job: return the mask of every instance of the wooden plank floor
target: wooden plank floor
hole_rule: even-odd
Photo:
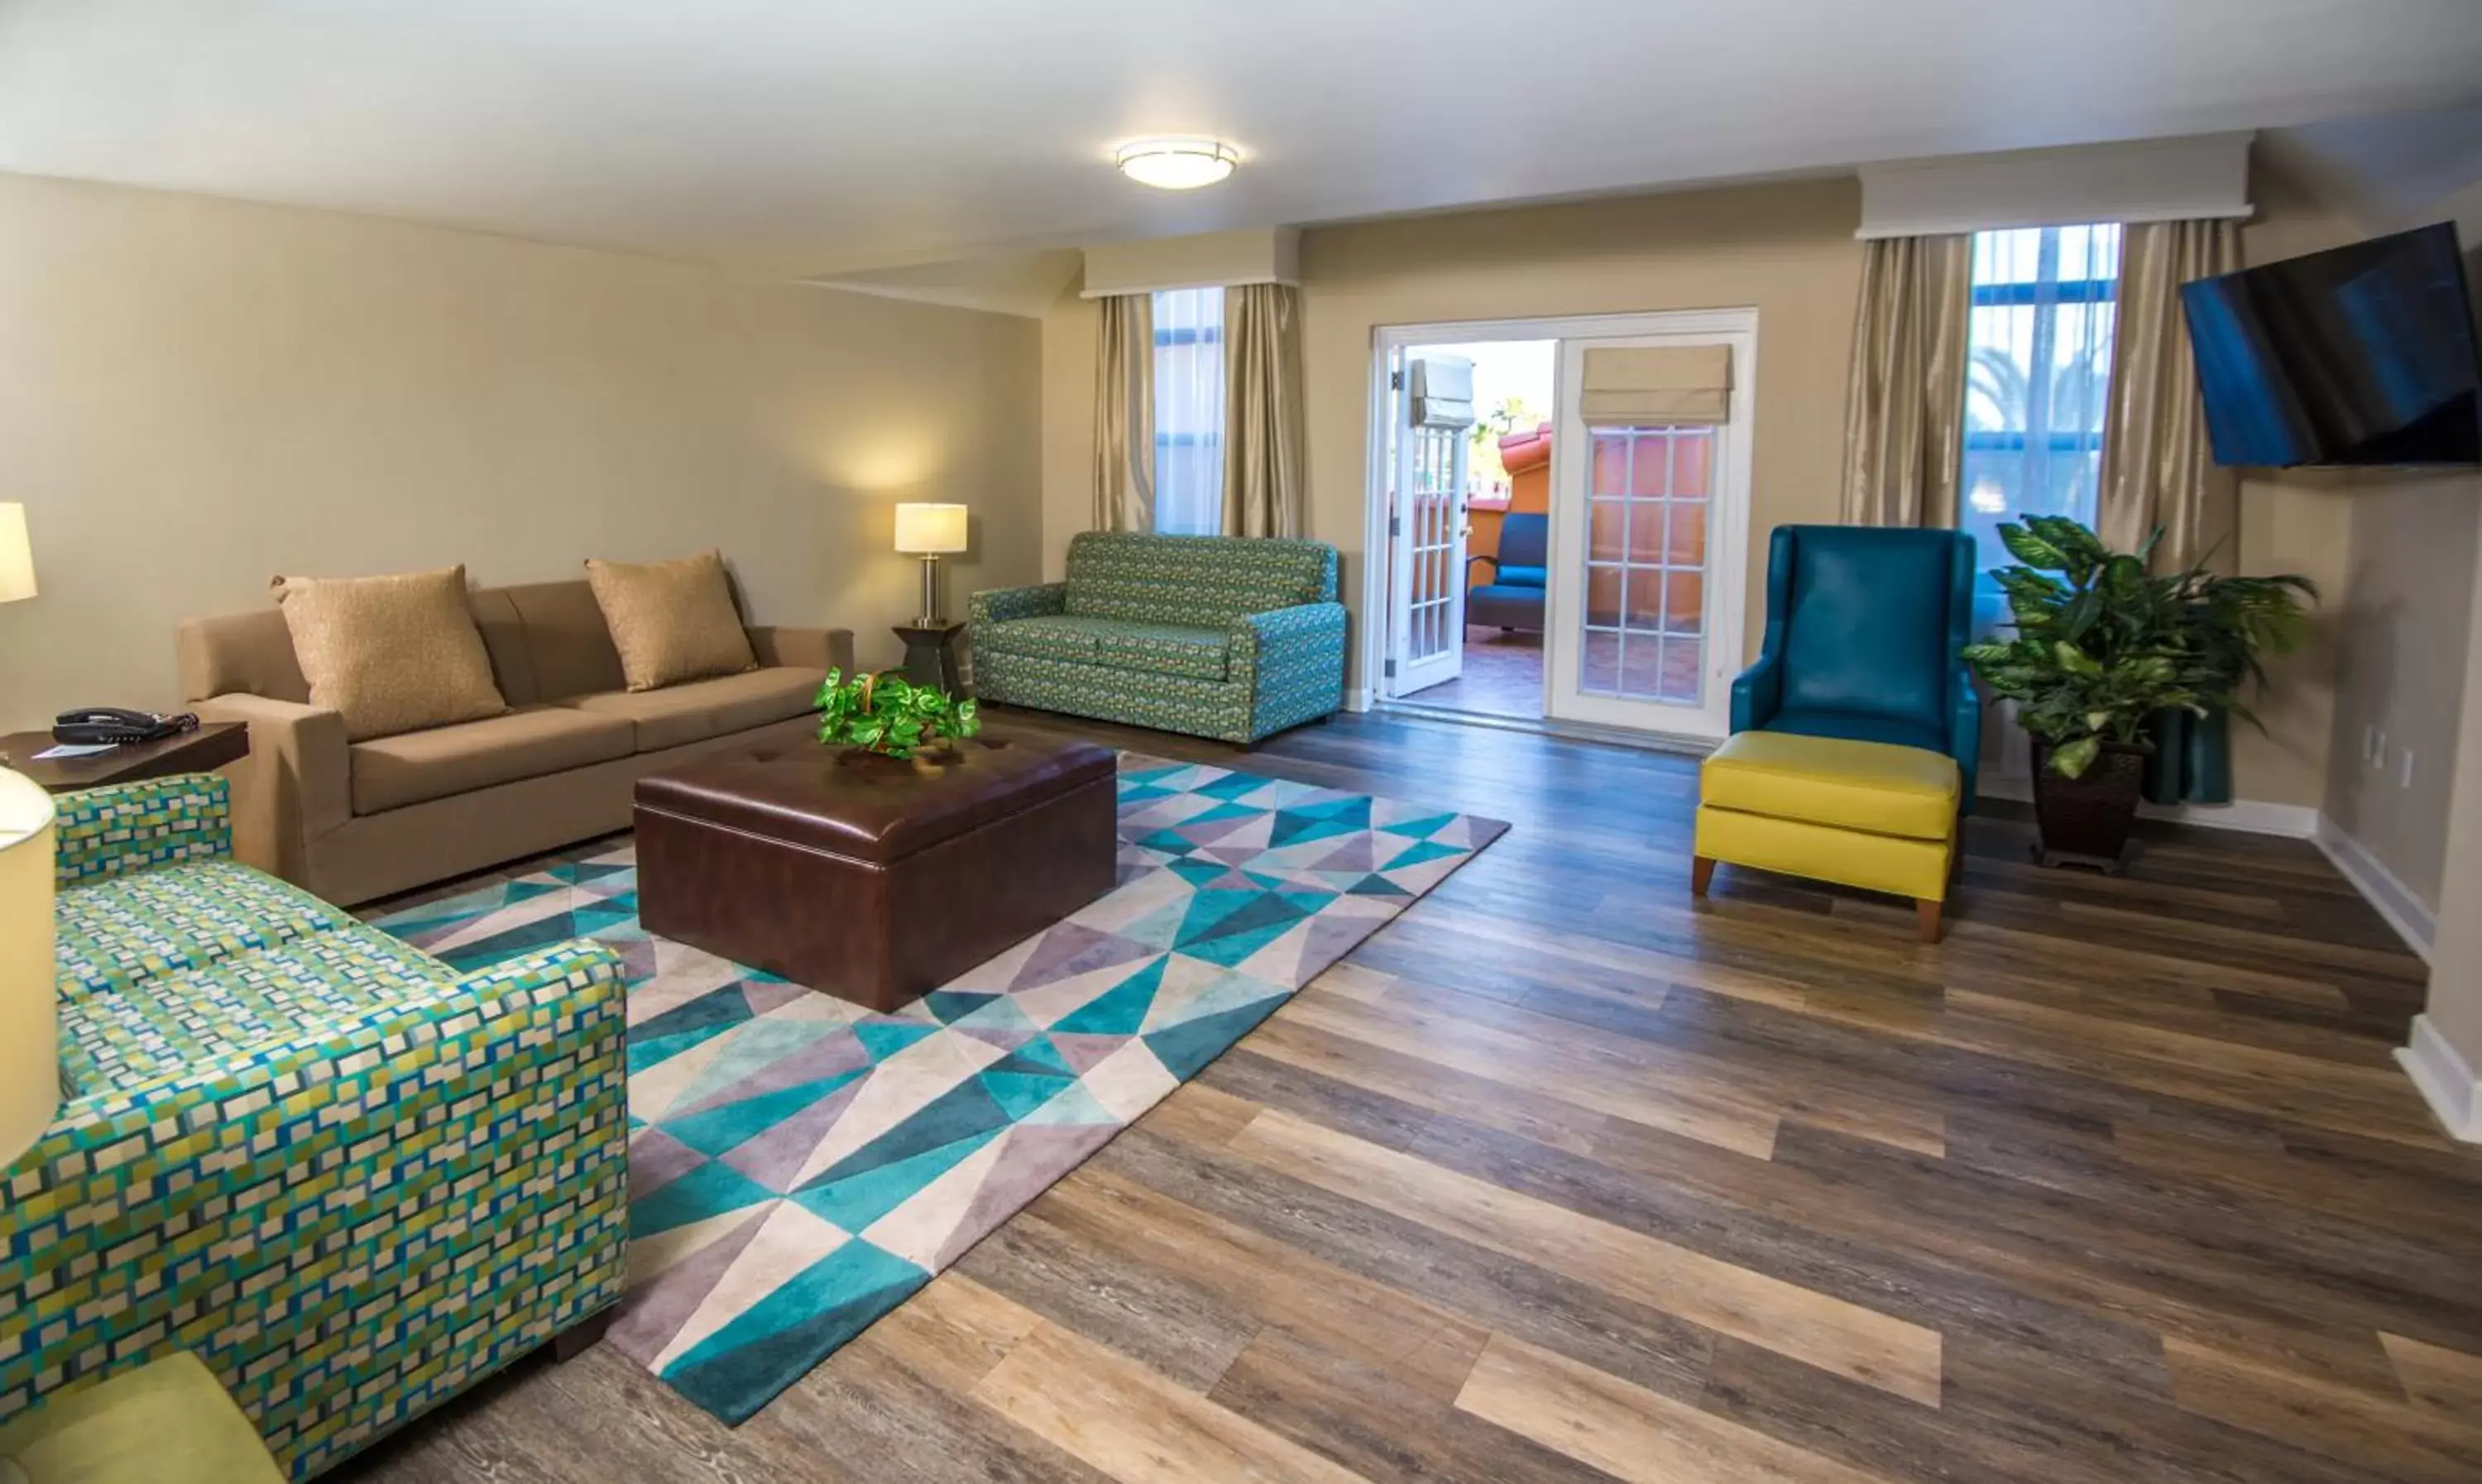
[[[2389,1055],[2420,1002],[2423,969],[2308,843],[2159,828],[2126,879],[2035,869],[2024,823],[1977,817],[1946,943],[1918,946],[1909,905],[1725,869],[1703,906],[1685,885],[1695,767],[1685,759],[1424,722],[1342,717],[1252,755],[1108,728],[1076,729],[1127,745],[1509,819],[1515,830],[922,1292],[740,1429],[724,1428],[606,1348],[561,1366],[533,1360],[347,1467],[341,1477],[386,1481],[1019,1480],[2308,1481],[2482,1479],[2482,1154],[2443,1138]]]

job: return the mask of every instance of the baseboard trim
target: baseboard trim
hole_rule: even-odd
[[[2482,1143],[2482,1080],[2425,1014],[2414,1018],[2410,1046],[2395,1051],[2395,1056],[2448,1133],[2461,1141]]]
[[[1365,713],[1373,709],[1374,694],[1370,687],[1360,687],[1348,690],[1346,694],[1344,709],[1353,713]]]
[[[2313,808],[2250,800],[2240,800],[2219,805],[2189,804],[2167,806],[2140,803],[2141,818],[2245,833],[2306,839],[2317,837],[2321,821],[2320,811]],[[2021,777],[1983,777],[1976,790],[1981,797],[2022,802],[2031,802],[2031,780]]]
[[[2435,914],[2430,908],[2351,835],[2322,814],[2313,840],[2336,867],[2416,955],[2430,963],[2435,930]]]

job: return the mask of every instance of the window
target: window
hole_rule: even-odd
[[[1224,390],[1223,291],[1221,287],[1160,291],[1153,294],[1153,383],[1155,530],[1166,534],[1211,535],[1220,532],[1222,519]]]
[[[1964,446],[1962,527],[1973,535],[1985,570],[2007,563],[1997,527],[2029,515],[2064,515],[2092,525],[2096,517],[2100,451],[2110,371],[2121,241],[2118,224],[1982,231],[1973,237]]]

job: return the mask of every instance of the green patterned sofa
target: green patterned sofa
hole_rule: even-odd
[[[295,1479],[308,1477],[521,1355],[601,1318],[622,1292],[625,1266],[626,1133],[622,973],[609,948],[570,942],[465,975],[288,885],[231,861],[224,782],[190,776],[66,795],[59,799],[57,943],[64,1104],[43,1139],[0,1177],[0,1418],[174,1351],[193,1351],[212,1368]]]
[[[1247,744],[1341,708],[1345,670],[1345,610],[1337,600],[1337,557],[1333,546],[1310,541],[1089,532],[1071,538],[1065,582],[975,594],[969,624],[975,693],[982,699]]]

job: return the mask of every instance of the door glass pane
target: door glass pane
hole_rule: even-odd
[[[1580,679],[1583,690],[1629,699],[1695,706],[1703,701],[1706,533],[1713,470],[1713,429],[1703,425],[1590,428],[1595,486],[1590,507],[1586,627]]]

